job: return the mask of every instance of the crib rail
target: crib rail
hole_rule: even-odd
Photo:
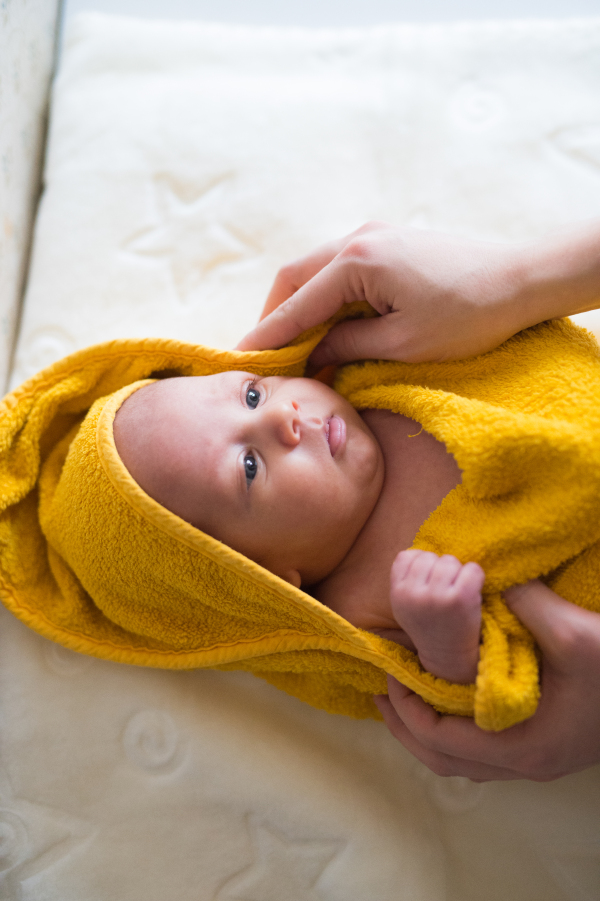
[[[54,65],[57,29],[61,0],[6,0],[0,8],[0,389],[5,390],[18,325],[20,306],[24,290],[35,211],[41,188],[41,178],[50,82]]]

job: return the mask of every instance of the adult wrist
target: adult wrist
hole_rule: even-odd
[[[545,237],[540,240],[516,246],[514,259],[515,273],[515,293],[512,299],[513,313],[522,328],[550,319],[563,317],[598,308],[600,304],[600,223],[592,222]]]
[[[498,334],[508,337],[532,325],[551,317],[541,310],[544,305],[540,301],[539,275],[530,245],[520,244],[496,245],[495,260],[488,260],[487,271],[488,284],[482,288],[482,295],[486,300],[481,310],[485,330],[489,331],[491,321],[495,322],[495,328]]]

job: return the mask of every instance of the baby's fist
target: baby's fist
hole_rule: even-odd
[[[452,681],[469,682],[475,678],[478,657],[481,620],[481,595],[485,574],[477,563],[461,564],[458,559],[450,555],[438,556],[434,553],[411,549],[398,554],[392,567],[390,597],[393,615],[399,624],[408,634],[417,648],[422,665],[431,672]]]

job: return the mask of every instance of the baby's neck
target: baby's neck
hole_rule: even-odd
[[[385,479],[377,504],[350,551],[338,567],[316,589],[314,596],[355,625],[373,631],[397,628],[391,609],[389,597],[389,576],[393,561],[398,553],[412,545],[421,525],[439,505],[443,499],[461,480],[461,472],[452,456],[441,443],[421,428],[420,424],[404,416],[386,411],[368,410],[361,414],[381,446],[385,462]]]

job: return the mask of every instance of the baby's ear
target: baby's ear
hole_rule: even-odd
[[[301,585],[301,576],[297,570],[290,570],[286,572],[278,575],[283,579],[295,587],[300,589]]]

